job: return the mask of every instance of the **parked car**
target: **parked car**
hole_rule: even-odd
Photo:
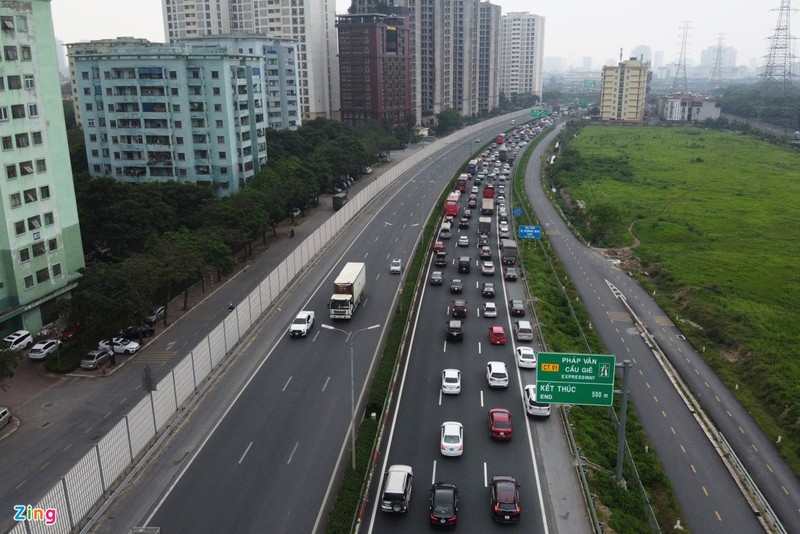
[[[49,339],[51,340],[43,340],[36,343],[30,350],[27,356],[32,360],[38,361],[45,360],[50,356],[58,353],[62,341]]]
[[[519,494],[519,485],[513,477],[507,476],[494,476],[491,481],[490,486],[491,512],[494,522],[519,523],[521,514]]]
[[[442,377],[441,390],[443,394],[460,394],[461,390],[461,372],[457,369],[444,369],[442,372]]]
[[[489,328],[489,338],[490,344],[505,345],[506,343],[506,337],[505,332],[502,326],[493,326]]]
[[[82,368],[91,370],[96,369],[111,358],[112,352],[106,348],[100,348],[89,352],[81,361],[79,366]]]
[[[488,411],[488,423],[490,431],[490,438],[497,440],[511,440],[513,435],[512,418],[510,413],[508,410],[501,408],[493,408]]]
[[[11,421],[11,413],[9,408],[0,406],[0,430],[7,424]]]
[[[138,327],[134,326],[130,326],[122,330],[118,334],[118,336],[132,341],[153,336],[155,332],[154,326],[144,324]]]
[[[32,346],[34,342],[31,333],[25,330],[19,330],[10,334],[3,338],[5,344],[5,348],[11,350],[23,350]]]
[[[60,340],[63,342],[67,342],[72,340],[77,337],[84,332],[86,327],[83,323],[72,323],[62,330],[60,334]]]
[[[119,354],[131,355],[135,353],[140,349],[140,345],[136,342],[120,337],[113,338],[111,343],[107,340],[103,340],[98,343],[98,349],[106,349],[113,350],[114,353]]]
[[[509,311],[510,315],[517,317],[525,316],[525,305],[523,301],[519,299],[510,299],[509,302]]]
[[[455,484],[447,482],[435,482],[431,487],[429,519],[431,526],[455,526],[457,522],[458,498],[458,490]]]
[[[549,417],[551,412],[551,407],[549,403],[537,401],[536,386],[532,384],[528,385],[524,386],[523,393],[526,409],[526,411],[529,415],[537,417]]]
[[[430,284],[433,285],[442,285],[443,283],[443,276],[441,271],[434,271],[431,273],[430,280]]]
[[[160,306],[154,310],[148,315],[144,317],[143,321],[147,324],[152,326],[159,321],[164,319],[165,314],[166,310],[164,306]]]
[[[447,421],[442,424],[441,429],[440,450],[442,455],[452,457],[463,455],[464,443],[463,424],[453,421]]]
[[[450,282],[450,293],[457,294],[461,294],[463,291],[463,282],[459,279],[452,279]]]
[[[507,388],[509,383],[509,376],[506,368],[505,363],[497,361],[488,361],[486,367],[486,376],[487,382],[490,387],[503,388]]]
[[[483,306],[483,312],[482,310],[483,317],[488,318],[497,318],[497,310],[496,306],[494,302],[485,302]]]

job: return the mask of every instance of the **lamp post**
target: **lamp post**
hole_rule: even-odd
[[[337,328],[327,324],[321,324],[321,328],[337,331],[345,334],[350,345],[350,375],[351,389],[351,431],[352,469],[356,470],[356,465],[355,414],[354,387],[354,352],[353,339],[358,333],[380,327],[381,325],[377,324],[352,332]]]

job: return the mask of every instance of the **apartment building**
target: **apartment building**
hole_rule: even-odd
[[[126,38],[68,44],[73,96],[85,139],[89,171],[92,176],[109,176],[128,182],[181,181],[212,187],[220,197],[240,190],[267,161],[265,129],[269,127],[292,128],[300,125],[296,63],[296,43],[251,35],[231,35],[185,39],[172,44],[152,43],[145,40]]]
[[[479,36],[478,47],[477,78],[478,113],[486,113],[499,105],[501,65],[501,29],[502,11],[500,6],[482,1],[479,5],[478,34]]]
[[[500,91],[508,97],[515,94],[535,94],[541,98],[542,94],[543,51],[544,47],[545,23],[544,17],[526,12],[512,12],[502,17],[500,28],[500,49],[499,53],[500,71]]]
[[[644,121],[645,105],[645,98],[648,91],[651,77],[650,64],[646,62],[642,62],[635,58],[619,62],[617,66],[604,66],[602,71],[601,86],[600,119],[606,121]]]
[[[60,89],[55,41],[49,0],[33,0],[25,2],[0,2],[0,45],[3,51],[0,66],[0,136],[3,178],[0,182],[0,208],[4,222],[0,236],[0,336],[18,329],[26,329],[36,335],[43,326],[56,318],[55,304],[58,297],[68,294],[75,286],[84,260]]]
[[[338,16],[337,25],[339,44],[339,53],[341,108],[341,118],[344,123],[356,125],[370,121],[391,125],[414,125],[411,85],[412,59],[409,20],[408,15],[371,13],[342,15]]]
[[[300,85],[298,93],[302,120],[308,120],[320,117],[336,119],[340,118],[339,74],[337,40],[335,25],[336,17],[336,0],[208,0],[201,2],[194,0],[162,0],[162,10],[167,40],[171,42],[209,35],[240,33],[268,35],[280,39],[291,39],[297,42],[297,69]]]

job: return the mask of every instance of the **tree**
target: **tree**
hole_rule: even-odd
[[[457,111],[451,108],[448,108],[437,114],[437,121],[436,132],[440,135],[445,135],[453,131],[461,126],[463,122],[463,119]]]
[[[0,391],[6,391],[8,386],[5,381],[14,376],[14,372],[18,364],[22,357],[22,352],[17,350],[5,349],[0,349]]]

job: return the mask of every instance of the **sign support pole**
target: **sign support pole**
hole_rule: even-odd
[[[623,368],[622,391],[622,397],[620,413],[620,421],[617,432],[617,446],[616,479],[619,483],[622,479],[625,437],[625,432],[627,416],[628,388],[629,372],[631,365],[630,360],[624,360],[621,365]]]

